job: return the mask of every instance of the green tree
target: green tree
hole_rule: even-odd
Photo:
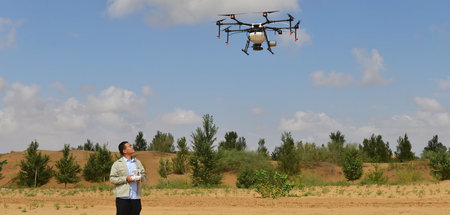
[[[187,138],[183,137],[177,140],[177,146],[178,150],[176,154],[176,157],[172,158],[173,172],[176,174],[183,174],[187,172],[188,168],[189,149],[188,148],[186,143],[186,139]]]
[[[144,140],[143,133],[142,131],[139,131],[138,134],[135,139],[135,144],[133,144],[134,149],[137,151],[143,151],[147,150],[147,142],[145,138]]]
[[[389,149],[389,144],[388,142],[384,143],[384,142],[381,135],[375,136],[373,133],[369,139],[364,139],[363,144],[364,145],[359,147],[367,157],[369,162],[389,162],[391,158],[392,154],[392,152],[390,148]]]
[[[359,152],[355,147],[354,149],[353,147],[346,151],[344,160],[342,165],[342,169],[347,180],[352,181],[359,179],[362,176],[363,172],[363,163],[359,156]]]
[[[88,181],[97,182],[101,182],[102,180],[104,184],[109,177],[109,175],[113,161],[111,154],[111,153],[106,147],[106,145],[103,145],[99,150],[94,153],[90,155],[88,161],[84,167],[82,175]]]
[[[395,153],[396,154],[396,158],[401,162],[410,161],[410,160],[414,160],[415,156],[413,152],[411,150],[412,147],[410,142],[406,133],[405,134],[404,138],[403,138],[400,136],[397,141],[398,144],[397,149]]]
[[[49,167],[48,163],[50,159],[48,155],[42,155],[41,152],[37,152],[39,145],[36,140],[31,142],[26,152],[25,156],[25,160],[21,160],[20,165],[20,171],[18,177],[18,184],[22,186],[33,187],[37,187],[45,184],[49,181],[52,176],[53,171],[51,167]]]
[[[5,161],[1,161],[0,164],[0,179],[2,179],[2,177],[3,177],[1,173],[3,165],[8,163],[7,160],[3,160]]]
[[[152,141],[150,144],[149,149],[151,151],[157,151],[161,152],[170,153],[174,152],[175,150],[173,143],[174,143],[174,138],[172,134],[168,133],[162,133],[161,131],[157,131],[157,132]]]
[[[432,169],[431,173],[436,179],[441,180],[446,180],[450,179],[450,163],[449,154],[445,151],[439,151],[435,152],[431,152],[429,158],[430,160],[429,165]]]
[[[219,151],[224,150],[236,150],[241,151],[245,150],[247,146],[246,141],[244,137],[238,137],[237,133],[233,131],[226,133],[224,139],[225,137],[225,141],[221,141],[219,144],[219,148],[218,146]]]
[[[300,161],[301,159],[296,149],[295,144],[290,132],[284,132],[281,138],[282,144],[280,147],[280,152],[278,160],[278,164],[279,168],[282,172],[287,174],[290,175],[294,175],[300,173]]]
[[[342,163],[342,160],[344,152],[344,147],[345,139],[343,133],[342,135],[340,131],[335,132],[337,133],[331,133],[329,136],[331,140],[327,145],[328,146],[329,156],[329,161],[333,163],[340,164]]]
[[[213,145],[216,140],[215,136],[217,132],[218,128],[214,125],[213,121],[213,117],[208,114],[203,116],[203,128],[199,127],[191,134],[193,147],[193,155],[190,160],[190,164],[192,168],[192,181],[195,186],[202,185],[210,186],[220,184],[222,177],[221,171],[219,164],[220,154],[215,151]]]
[[[438,135],[434,135],[432,139],[428,141],[428,145],[424,148],[424,151],[431,151],[435,152],[444,151],[444,153],[447,149],[446,146],[443,145],[438,139]]]
[[[268,157],[269,153],[267,147],[265,145],[265,140],[266,139],[263,138],[259,139],[258,143],[258,147],[257,152],[260,154],[266,156],[264,157]]]
[[[60,160],[55,163],[55,168],[56,166],[57,170],[55,173],[55,177],[59,184],[60,183],[64,183],[65,187],[67,187],[67,183],[78,183],[81,179],[76,175],[81,172],[81,168],[79,164],[76,163],[75,158],[71,153],[70,155],[70,146],[66,144],[65,143],[63,151],[62,149],[63,156]]]
[[[167,177],[171,174],[172,168],[171,170],[171,165],[169,159],[164,160],[161,158],[160,157],[159,164],[158,173],[161,177],[165,179],[168,184],[167,179]]]

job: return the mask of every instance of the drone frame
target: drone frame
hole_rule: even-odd
[[[296,21],[294,17],[288,13],[288,19],[272,20],[268,18],[269,13],[279,12],[277,11],[266,11],[261,13],[265,19],[265,22],[256,24],[247,23],[239,20],[236,17],[237,14],[221,14],[218,16],[226,16],[235,22],[229,22],[225,23],[223,22],[226,18],[215,21],[218,26],[218,38],[220,39],[221,26],[224,25],[229,26],[222,30],[227,33],[227,39],[226,43],[228,46],[229,42],[230,33],[240,33],[247,32],[245,33],[261,32],[264,34],[265,40],[268,47],[267,49],[270,53],[274,54],[271,48],[269,40],[267,35],[267,31],[273,31],[281,35],[284,30],[289,30],[291,36],[295,32],[295,42],[298,41],[297,33],[301,20],[299,20],[293,27],[291,22]],[[281,27],[265,26],[274,23],[280,23],[282,22],[289,22],[289,27]],[[241,49],[245,54],[249,55],[248,50],[251,40],[248,34],[245,49]],[[261,44],[255,44],[255,42],[253,46],[254,50],[262,50]],[[233,26],[239,26],[239,29],[229,29]],[[242,30],[242,26],[248,27]]]

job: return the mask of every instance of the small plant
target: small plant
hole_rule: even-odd
[[[55,210],[59,210],[60,209],[60,205],[57,201],[54,205],[54,207],[57,209]]]
[[[283,197],[287,196],[289,192],[293,189],[293,185],[287,182],[287,175],[278,173],[279,172],[270,173],[265,170],[256,170],[255,175],[256,181],[254,186],[257,193],[261,194],[264,199],[269,197],[274,198]]]
[[[159,166],[158,172],[161,177],[166,181],[166,185],[168,186],[168,182],[167,178],[170,173],[171,175],[171,171],[172,171],[170,162],[167,158],[165,161],[161,158],[160,157]]]
[[[369,170],[369,173],[367,173],[364,179],[361,183],[364,184],[376,184],[380,185],[382,184],[386,184],[388,179],[387,176],[384,175],[384,169],[380,168],[377,163],[374,166],[374,170]]]

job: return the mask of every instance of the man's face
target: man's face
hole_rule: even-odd
[[[126,143],[125,146],[124,150],[123,148],[123,153],[126,154],[133,154],[135,152],[134,148],[130,143]]]

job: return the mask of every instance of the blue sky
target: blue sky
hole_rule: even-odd
[[[202,114],[211,113],[219,130],[217,137],[220,141],[228,130],[246,138],[250,150],[256,149],[258,138],[264,138],[270,150],[279,145],[282,131],[291,131],[295,139],[326,145],[329,133],[339,130],[344,133],[347,142],[359,143],[373,133],[382,135],[394,151],[398,137],[407,133],[417,155],[435,134],[445,145],[450,146],[450,18],[447,10],[450,6],[449,1],[339,1],[285,0],[275,1],[253,0],[244,1],[232,0],[166,0],[42,1],[2,0],[0,5],[0,153],[24,150],[32,140],[37,139],[41,149],[60,150],[64,144],[81,145],[87,138],[100,143],[109,143],[110,149],[115,150],[118,143],[123,140],[133,141],[138,131],[143,131],[146,139],[150,141],[157,130],[171,133],[177,138],[190,135],[201,123]],[[240,51],[245,45],[245,35],[233,35],[228,47],[223,39],[217,39],[216,14],[275,10],[281,10],[275,18],[284,17],[287,12],[302,20],[299,42],[293,43],[293,37],[269,34],[270,40],[276,40],[279,45],[273,49],[275,53],[250,51],[250,57]],[[241,19],[257,23],[263,20],[260,15],[243,15]]]

